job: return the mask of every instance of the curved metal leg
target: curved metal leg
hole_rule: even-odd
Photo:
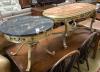
[[[49,51],[46,47],[45,50],[48,54],[53,55],[55,55],[55,51],[51,51],[53,52]]]
[[[49,54],[51,55],[55,55],[55,51],[52,51],[52,52],[48,50],[48,47],[45,47],[45,51]],[[45,34],[46,40],[48,43],[48,37],[47,39],[48,35],[46,31]]]
[[[96,12],[95,12],[92,18],[91,24],[90,25],[90,29],[92,33],[94,31],[92,27],[94,22],[95,22],[96,16]]]
[[[65,31],[63,41],[63,45],[66,50],[68,46],[67,47],[67,43],[66,39],[68,36],[68,32],[67,25],[68,23],[65,19]]]
[[[71,20],[71,24],[69,21],[68,24],[70,27],[71,25],[71,30],[69,31],[67,31],[69,37],[75,30],[79,29],[77,28],[77,24],[78,25],[75,20]]]
[[[66,39],[68,35],[66,34],[68,33],[64,34],[63,43],[64,48],[67,49],[68,46],[67,45]]]
[[[29,72],[31,68],[31,56],[32,48],[31,50],[32,46],[33,45],[29,45],[28,52],[28,62],[26,70],[27,71]]]
[[[16,52],[12,52],[9,54],[13,55],[17,55],[17,54],[25,43],[23,43],[20,45],[21,46],[17,48]]]

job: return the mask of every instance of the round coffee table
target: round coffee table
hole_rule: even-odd
[[[28,50],[28,63],[26,71],[30,71],[31,65],[31,50],[32,46],[38,45],[37,44],[41,38],[46,37],[47,37],[50,32],[49,32],[53,27],[54,23],[53,20],[52,20],[49,18],[41,16],[21,16],[19,17],[13,18],[8,20],[1,24],[0,25],[0,30],[3,34],[4,32],[4,37],[9,41],[16,43],[22,43],[22,45],[17,49],[15,53],[11,52],[12,55],[16,55],[20,49],[21,49],[24,44],[28,44],[30,46]],[[53,56],[54,52],[50,52],[46,47],[45,51],[46,49],[47,53],[52,54]]]
[[[92,31],[92,27],[94,20],[95,22],[95,17],[96,9],[95,5],[87,3],[74,3],[72,4],[59,6],[47,9],[43,11],[43,16],[45,16],[53,19],[54,21],[55,22],[60,23],[58,22],[63,22],[65,26],[65,31],[64,35],[63,44],[65,48],[66,49],[67,49],[66,38],[69,37],[67,36],[71,34],[71,32],[75,31],[75,30],[77,27],[78,23],[76,23],[76,20],[84,18],[86,18],[84,19],[92,17],[92,20],[90,26],[91,31]],[[67,28],[73,28],[71,30]],[[71,24],[69,23],[72,22]]]

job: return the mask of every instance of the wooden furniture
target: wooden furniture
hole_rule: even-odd
[[[100,35],[100,21],[99,20],[95,20],[94,24],[92,25],[93,31],[95,31],[98,32],[99,35]],[[90,25],[91,18],[88,19],[79,23],[79,25],[81,25],[84,26],[86,29],[89,29]],[[95,58],[96,57],[96,50],[93,58]],[[100,40],[100,36],[99,36],[98,40]],[[97,45],[98,46],[98,44]],[[96,48],[97,48],[97,47]],[[97,50],[97,49],[96,49]]]
[[[53,65],[49,72],[71,72],[73,67],[77,60],[79,56],[80,52],[77,50],[73,50],[75,51],[72,51],[65,55]]]
[[[42,16],[42,14],[44,10],[55,6],[53,5],[46,5],[44,6],[40,6],[32,7],[32,15],[35,16]]]
[[[100,0],[96,0],[96,2],[100,2]]]
[[[68,53],[79,48],[84,41],[86,39],[87,39],[90,34],[90,31],[88,30],[82,29],[80,29],[76,31],[67,39],[67,43],[68,47],[66,50],[64,49],[62,41],[63,41],[63,37],[62,34],[57,35],[57,34],[48,36],[48,42],[45,38],[41,40],[40,39],[40,44],[39,42],[36,48],[34,46],[32,49],[32,67],[31,72],[47,72],[53,65],[55,63],[62,57]],[[20,71],[21,72],[25,72],[25,70],[27,66],[27,52],[28,46],[26,45],[25,44],[19,52],[18,52],[17,56],[13,56],[9,53],[11,52],[15,52],[18,46],[20,46],[20,44],[16,44],[14,47],[14,45],[10,47],[9,48],[6,52],[9,57],[16,65]],[[51,55],[47,53],[46,54],[44,47],[47,46],[50,51],[55,51],[56,53],[55,55]],[[60,27],[58,28],[53,30],[52,33],[64,32],[64,27]]]
[[[47,4],[51,5],[49,4],[59,4],[65,2],[67,0],[31,0],[32,5],[38,5],[36,4],[42,5]]]
[[[80,55],[78,61],[78,62],[82,63],[86,62],[87,66],[88,71],[89,69],[88,57],[89,55],[91,50],[96,46],[97,46],[96,42],[97,44],[99,40],[98,41],[98,36],[97,32],[94,32],[88,37],[89,38],[85,40],[79,49],[80,53]],[[94,48],[94,50],[95,50],[95,49]]]
[[[19,0],[19,2],[21,6],[21,8],[24,8],[31,7],[31,0]]]

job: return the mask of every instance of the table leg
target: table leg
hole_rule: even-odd
[[[55,55],[55,51],[50,51],[49,52],[48,47],[46,47],[44,48],[47,53],[51,55]],[[47,39],[48,35],[47,32],[43,32],[45,33],[45,37],[48,44],[48,37]]]
[[[23,43],[20,45],[21,46],[17,48],[16,52],[12,52],[9,54],[13,55],[17,55],[17,54],[25,43]]]
[[[29,72],[31,68],[31,58],[32,46],[34,45],[29,44],[28,51],[28,62],[26,70],[27,71]]]
[[[65,19],[65,31],[63,41],[63,45],[66,50],[68,46],[67,45],[66,38],[67,40],[68,34],[68,30],[67,25],[68,23]]]
[[[96,13],[95,13],[92,18],[91,24],[90,25],[90,29],[92,33],[94,30],[92,27],[94,22],[95,22],[96,17]]]

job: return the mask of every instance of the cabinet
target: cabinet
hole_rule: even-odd
[[[44,5],[46,6],[42,6],[34,7],[32,9],[32,15],[35,16],[39,16],[37,15],[42,16],[42,12],[46,9],[53,7],[55,6],[53,5]]]
[[[100,0],[96,0],[96,2],[100,2]]]
[[[19,0],[19,2],[22,8],[26,8],[31,6],[31,0]]]

